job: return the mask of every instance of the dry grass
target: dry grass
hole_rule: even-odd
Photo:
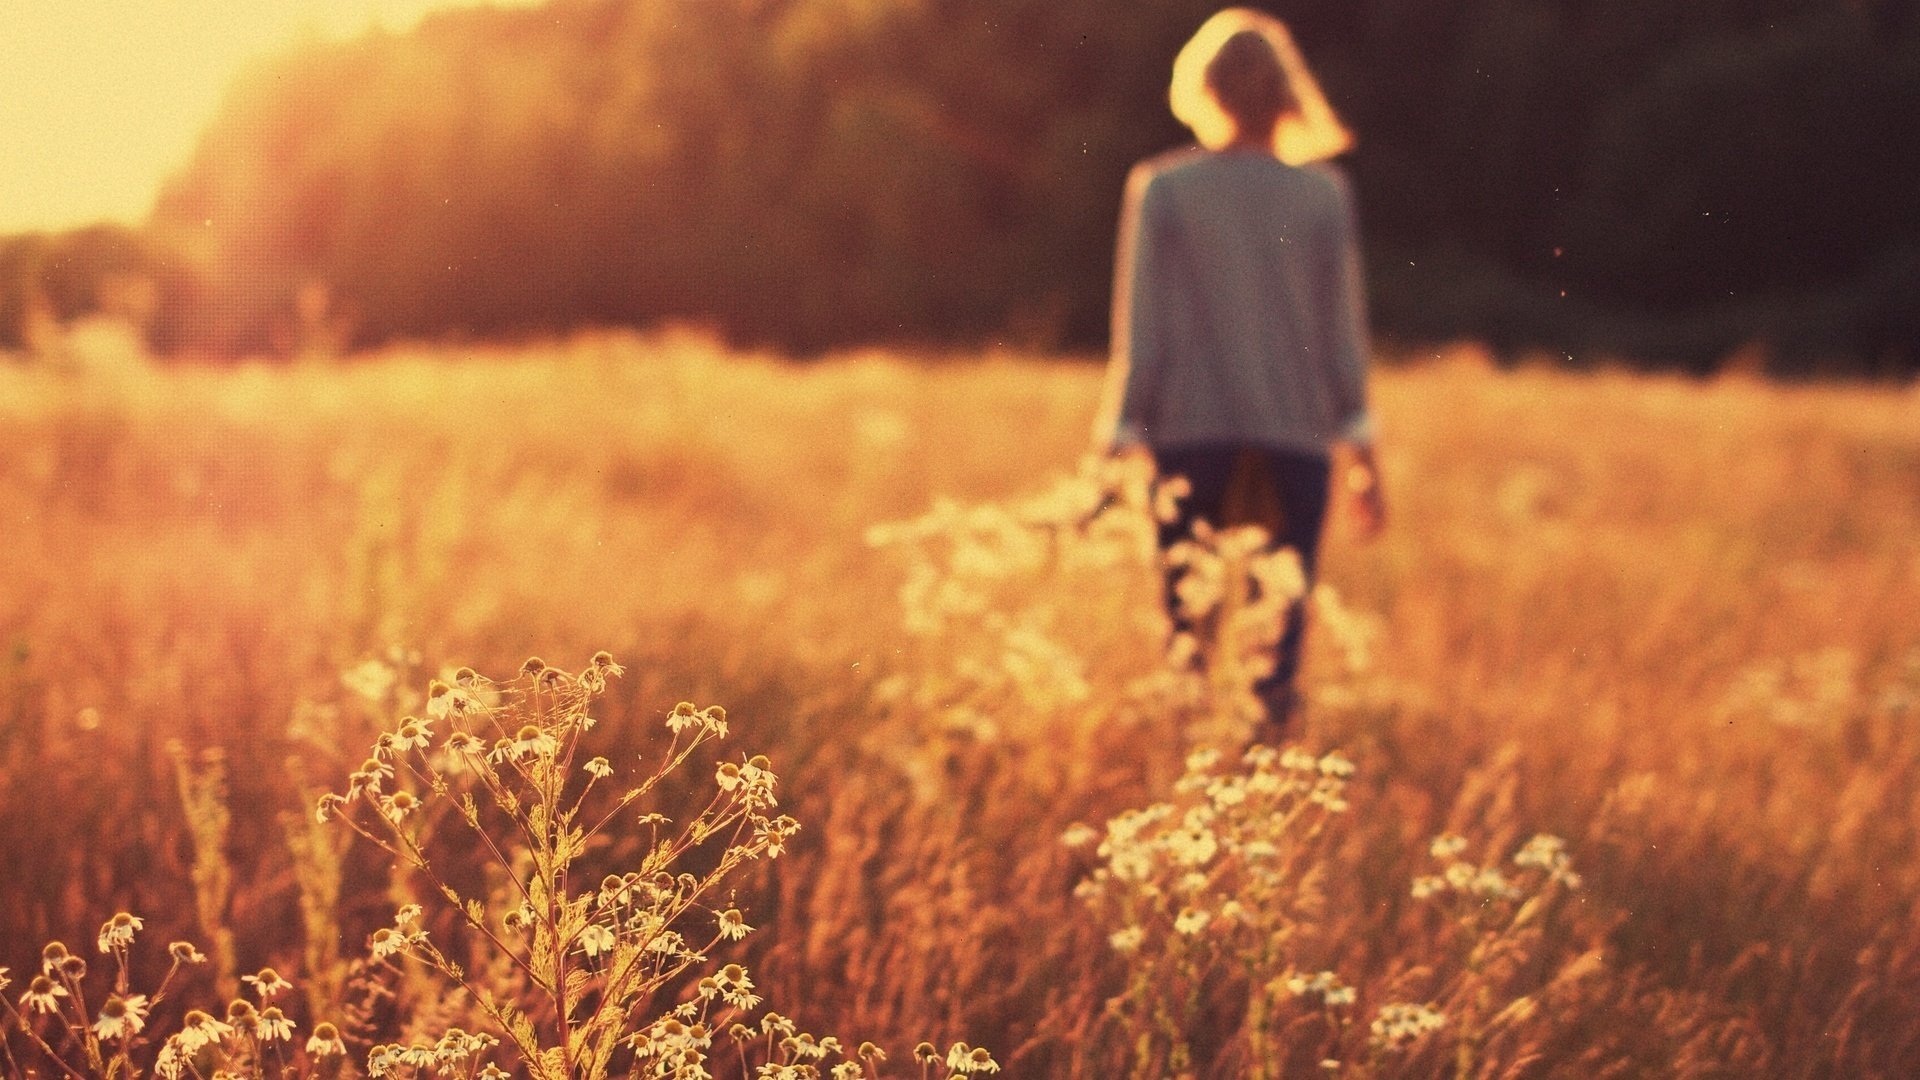
[[[627,666],[600,718],[629,747],[680,699],[726,705],[739,749],[771,755],[802,834],[739,898],[761,929],[745,945],[765,994],[807,1027],[881,1037],[909,1076],[911,1040],[930,1035],[988,1045],[1013,1076],[1299,1073],[1334,1058],[1345,1075],[1891,1076],[1920,1052],[1920,775],[1920,397],[1909,391],[1492,371],[1466,357],[1387,371],[1375,380],[1395,520],[1383,541],[1362,548],[1335,521],[1323,572],[1343,601],[1313,632],[1306,747],[1353,760],[1345,813],[1279,840],[1291,868],[1252,961],[1226,930],[1165,933],[1126,953],[1107,940],[1145,909],[1074,896],[1102,856],[1060,844],[1062,831],[1156,803],[1206,801],[1204,786],[1176,787],[1208,706],[1157,677],[1152,581],[1134,540],[1061,532],[1063,502],[994,533],[952,517],[918,546],[869,547],[868,527],[921,514],[939,497],[998,505],[1074,470],[1098,391],[1091,368],[1006,358],[935,364],[874,355],[796,367],[763,357],[723,357],[697,340],[605,337],[541,347],[399,352],[342,368],[66,375],[0,367],[0,881],[0,965],[30,969],[38,941],[90,943],[100,922],[123,908],[147,920],[131,962],[161,968],[166,940],[233,938],[232,970],[191,976],[205,998],[238,972],[273,963],[307,995],[287,1011],[309,1026],[365,988],[344,967],[405,894],[364,843],[330,859],[303,820],[443,664],[507,673],[532,653],[576,666],[603,647]],[[1469,904],[1410,895],[1440,833],[1467,840],[1462,858],[1550,897]],[[990,594],[990,606],[931,635],[910,631],[898,594],[913,568]],[[231,821],[223,838],[185,812],[210,747],[222,752]],[[1583,885],[1570,891],[1510,862],[1536,832],[1562,837]],[[1395,1048],[1377,1044],[1367,1022],[1391,1003],[1432,1005],[1448,1022]],[[371,657],[398,669],[395,688],[362,694],[341,677]],[[1286,986],[1323,970],[1356,990],[1349,1007]],[[990,533],[1002,570],[951,561]],[[1043,533],[1060,557],[1023,561],[1017,551]],[[1180,1001],[1139,996],[1143,971]]]

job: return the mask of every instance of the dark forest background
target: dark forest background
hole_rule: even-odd
[[[31,324],[116,306],[133,310],[163,353],[227,356],[422,338],[539,334],[587,325],[704,321],[736,340],[805,352],[848,343],[1008,344],[1090,350],[1104,345],[1113,225],[1126,168],[1186,136],[1164,105],[1171,58],[1218,0],[558,0],[545,8],[443,12],[410,32],[305,46],[246,73],[145,225],[0,238],[0,346],[19,347]],[[1913,0],[1278,0],[1264,6],[1287,21],[1361,144],[1345,162],[1359,187],[1378,332],[1406,343],[1475,337],[1507,357],[1547,350],[1573,364],[1608,359],[1706,372],[1737,351],[1781,374],[1920,372],[1920,23]]]

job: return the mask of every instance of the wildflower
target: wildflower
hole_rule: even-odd
[[[181,1055],[180,1037],[176,1035],[164,1043],[155,1061],[155,1073],[164,1080],[178,1080],[184,1070],[185,1064]]]
[[[322,1058],[345,1055],[346,1047],[337,1027],[333,1023],[324,1021],[316,1025],[311,1036],[306,1044],[306,1051],[309,1055]]]
[[[251,1003],[243,999],[234,999],[229,1003],[226,1013],[226,1022],[237,1029],[244,1030],[252,1027],[258,1016],[257,1010]]]
[[[414,903],[402,904],[396,911],[395,920],[395,926],[400,927],[415,923],[421,916],[423,912],[421,905]]]
[[[509,1080],[510,1075],[495,1064],[490,1062],[478,1074],[477,1080]]]
[[[598,924],[594,924],[586,927],[581,933],[579,939],[581,949],[590,959],[613,949],[616,943],[615,935],[606,927]]]
[[[479,739],[469,733],[461,731],[455,731],[449,735],[443,745],[447,752],[464,756],[476,754],[482,751],[483,745]]]
[[[1194,936],[1202,932],[1212,919],[1211,914],[1204,910],[1188,908],[1183,910],[1175,919],[1174,926],[1177,933],[1188,936]]]
[[[1214,748],[1208,747],[1196,750],[1189,754],[1185,763],[1187,772],[1191,774],[1211,771],[1221,758],[1220,751]]]
[[[1207,793],[1216,809],[1223,809],[1241,804],[1248,797],[1248,783],[1243,779],[1237,777],[1230,780],[1217,780],[1208,786]]]
[[[435,679],[429,686],[426,710],[430,719],[442,719],[451,715],[456,716],[464,713],[477,703],[473,697],[465,690],[454,687]]]
[[[268,1006],[260,1012],[254,1028],[255,1036],[263,1041],[282,1041],[291,1039],[294,1025],[277,1006]]]
[[[11,981],[8,977],[10,968],[4,966],[0,966],[0,990],[4,990],[7,986],[11,985]]]
[[[1430,854],[1434,859],[1442,861],[1450,860],[1461,853],[1469,843],[1464,837],[1454,834],[1442,834],[1434,839],[1430,846]]]
[[[1481,870],[1475,875],[1470,888],[1477,895],[1491,899],[1511,899],[1519,895],[1519,891],[1497,870],[1487,868]]]
[[[754,929],[745,923],[743,913],[736,908],[730,908],[720,914],[718,918],[719,933],[724,939],[737,941],[743,938]]]
[[[396,752],[405,752],[427,746],[432,736],[431,721],[409,717],[404,720],[395,734],[390,747]]]
[[[1144,940],[1145,934],[1144,929],[1137,925],[1132,925],[1109,935],[1109,944],[1116,952],[1129,953],[1137,950]]]
[[[443,1033],[433,1048],[437,1065],[444,1066],[458,1063],[471,1055],[467,1033],[459,1027],[451,1027]]]
[[[68,951],[62,942],[56,940],[48,943],[42,950],[42,967],[45,974],[51,975],[56,973],[60,966],[69,955]]]
[[[683,731],[699,722],[699,709],[690,702],[682,701],[676,705],[666,720],[666,726],[672,731],[677,734]]]
[[[1445,878],[1432,875],[1424,875],[1415,878],[1412,884],[1411,895],[1416,899],[1426,899],[1445,891],[1448,886]]]
[[[558,751],[558,740],[554,735],[535,724],[525,724],[517,731],[512,740],[503,740],[495,746],[490,758],[495,761],[513,760],[518,761],[530,756],[550,757]]]
[[[748,806],[757,809],[769,808],[778,804],[773,792],[778,779],[771,770],[769,760],[763,755],[756,755],[739,768],[739,778],[742,788],[742,797]]]
[[[325,824],[331,820],[345,807],[346,799],[341,795],[334,793],[328,793],[321,796],[315,806],[315,821],[320,824]]]
[[[1445,1025],[1445,1015],[1423,1005],[1395,1003],[1382,1006],[1370,1027],[1377,1042],[1391,1048],[1397,1048]]]
[[[854,1061],[846,1061],[832,1067],[829,1074],[831,1080],[865,1080],[866,1075],[861,1065]]]
[[[125,948],[132,943],[135,932],[143,928],[143,920],[124,911],[115,914],[100,930],[97,941],[99,951],[105,953],[117,948]]]
[[[609,874],[603,877],[597,896],[598,901],[602,907],[615,907],[624,906],[632,902],[632,883],[626,878],[620,875]]]
[[[44,973],[34,977],[25,993],[21,997],[22,1005],[36,1012],[51,1014],[57,1010],[59,1004],[57,999],[69,996],[66,988],[55,982]]]
[[[260,970],[257,974],[242,976],[241,981],[250,984],[261,999],[267,999],[292,988],[292,984],[286,980],[273,968],[268,967]]]
[[[1094,828],[1082,823],[1074,823],[1062,834],[1061,841],[1065,846],[1074,848],[1085,847],[1098,839],[1099,834]]]
[[[737,964],[727,964],[715,977],[723,986],[722,998],[732,1007],[745,1011],[757,1007],[763,999],[752,993],[754,985],[744,968]],[[776,1014],[768,1014],[769,1021],[763,1021],[763,1026],[771,1021],[786,1022]],[[791,1024],[786,1033],[791,1034]]]
[[[740,785],[741,781],[740,767],[730,762],[724,762],[716,769],[716,782],[722,791],[732,791]]]
[[[606,758],[597,756],[591,759],[583,765],[583,770],[597,779],[604,779],[612,775],[613,769]]]
[[[433,1047],[422,1043],[415,1043],[400,1050],[396,1056],[399,1064],[418,1069],[422,1069],[434,1066],[438,1059]]]
[[[1287,747],[1280,755],[1279,764],[1283,769],[1296,772],[1317,772],[1319,768],[1319,760],[1312,755],[1296,747]]]
[[[777,858],[784,852],[787,841],[799,831],[799,823],[793,818],[784,815],[770,821],[758,821],[752,843],[764,843],[766,855],[770,858]]]
[[[148,1007],[148,1000],[145,995],[134,994],[125,996],[112,995],[103,1003],[93,1027],[96,1036],[103,1040],[121,1039],[139,1033],[145,1025]]]
[[[1547,870],[1550,880],[1561,882],[1571,889],[1580,888],[1581,877],[1571,870],[1571,860],[1565,850],[1565,841],[1558,837],[1546,834],[1538,834],[1531,838],[1513,860],[1519,866]]]
[[[192,943],[184,941],[176,941],[169,944],[169,956],[175,964],[197,964],[206,962],[207,958]]]
[[[183,1020],[181,1029],[175,1036],[184,1052],[190,1056],[207,1045],[215,1043],[234,1034],[233,1028],[202,1010],[195,1009],[188,1012]]]
[[[63,978],[76,983],[85,978],[88,968],[87,962],[80,956],[70,954],[62,960],[59,966],[59,973]]]
[[[610,652],[603,650],[595,653],[590,662],[593,669],[607,676],[617,677],[624,673],[624,667],[615,662]]]
[[[1218,842],[1212,830],[1182,830],[1168,835],[1165,842],[1169,852],[1178,863],[1187,866],[1202,866],[1211,861],[1218,850]]]
[[[1288,991],[1297,997],[1319,997],[1329,1008],[1351,1004],[1355,999],[1356,994],[1353,988],[1345,985],[1333,971],[1322,971],[1310,976],[1296,974],[1288,978],[1285,985]]]
[[[382,784],[393,776],[392,766],[377,758],[369,758],[363,762],[360,768],[349,775],[349,785],[346,797],[349,801],[358,798],[362,793],[379,794]]]
[[[382,798],[379,803],[380,814],[396,825],[420,807],[419,800],[408,791],[400,791]]]
[[[372,934],[369,945],[370,953],[374,960],[380,960],[404,951],[408,943],[405,936],[389,928],[380,928]]]
[[[970,1075],[977,1072],[988,1073],[998,1073],[999,1067],[985,1048],[973,1048],[962,1042],[957,1042],[950,1049],[946,1058],[946,1065],[952,1072]]]

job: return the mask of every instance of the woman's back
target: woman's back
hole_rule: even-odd
[[[1319,452],[1364,411],[1365,345],[1350,201],[1344,182],[1331,166],[1292,167],[1263,152],[1185,150],[1152,159],[1136,167],[1127,192],[1115,310],[1115,345],[1129,369],[1120,420],[1137,425],[1144,441],[1157,446],[1226,441]]]

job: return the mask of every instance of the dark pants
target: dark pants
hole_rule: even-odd
[[[1154,449],[1157,471],[1162,477],[1186,476],[1192,493],[1179,502],[1176,520],[1159,525],[1158,540],[1163,552],[1180,540],[1189,538],[1195,521],[1205,520],[1216,528],[1249,523],[1267,526],[1276,547],[1291,547],[1298,553],[1307,582],[1311,587],[1329,494],[1330,462],[1326,455],[1222,443],[1201,443]],[[1305,627],[1305,603],[1289,604],[1278,646],[1274,671],[1253,687],[1263,700],[1272,703],[1290,695],[1298,668]],[[1236,468],[1262,473],[1268,492],[1254,492],[1253,503],[1266,510],[1225,520]],[[1191,622],[1181,612],[1176,589],[1184,568],[1169,565],[1165,578],[1165,601],[1175,632],[1192,632]]]

